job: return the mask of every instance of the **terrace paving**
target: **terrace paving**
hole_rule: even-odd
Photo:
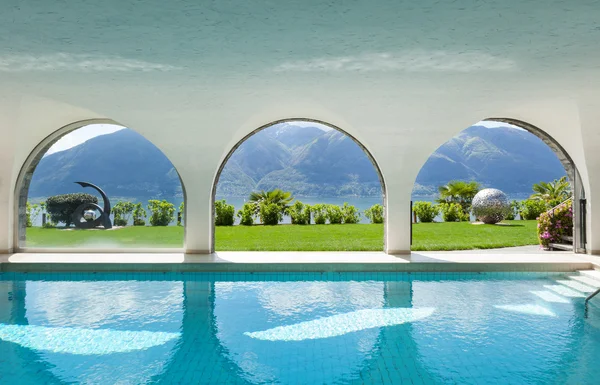
[[[409,255],[388,255],[382,252],[219,252],[210,254],[158,253],[20,253],[0,256],[0,271],[129,271],[133,272],[152,271],[179,271],[183,272],[204,271],[221,271],[226,272],[243,271],[320,272],[353,271],[483,271],[574,271],[586,269],[600,268],[600,258],[586,255],[563,252],[545,252],[529,247],[516,248],[443,252],[414,252]]]

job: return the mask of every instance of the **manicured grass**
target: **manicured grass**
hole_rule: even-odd
[[[76,230],[74,229],[66,230],[58,228],[54,229],[46,229],[38,227],[28,228],[26,234],[26,247],[55,247],[104,248],[129,247],[157,247],[155,248],[183,247],[184,233],[183,227],[173,226],[168,227],[127,227],[119,229],[109,230]]]
[[[216,228],[216,251],[376,251],[383,250],[383,225],[360,225],[320,225],[298,226],[287,225],[269,226],[237,226]],[[473,225],[469,223],[421,223],[413,225],[413,243],[412,250],[418,251],[431,250],[458,250],[508,247],[538,244],[536,233],[536,221],[508,221],[500,225]],[[108,231],[92,230],[71,230],[32,228],[27,228],[27,247],[183,247],[183,227],[171,227],[130,227]]]
[[[304,226],[298,225],[256,226],[246,227],[242,226],[224,227],[218,227],[216,233],[216,251],[338,251],[362,251],[383,250],[383,225],[371,224],[358,224],[356,225],[308,225]]]
[[[417,251],[482,249],[535,245],[539,243],[536,235],[537,221],[533,220],[527,221],[516,220],[518,221],[507,221],[497,225],[474,225],[467,222],[445,223],[420,223],[413,225],[413,241],[412,250]]]

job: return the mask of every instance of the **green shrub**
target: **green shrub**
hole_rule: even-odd
[[[442,213],[442,217],[445,222],[450,222],[467,221],[470,219],[468,214],[463,213],[463,208],[460,204],[456,203],[447,203],[445,204],[441,204],[440,207]]]
[[[178,212],[179,210],[180,215],[178,215],[177,224],[179,226],[183,226],[182,221],[185,222],[184,216],[185,214],[185,202],[182,202],[179,206]]]
[[[175,208],[173,204],[164,200],[161,201],[157,200],[148,200],[148,209],[150,212],[150,217],[149,221],[152,226],[168,226],[174,219]]]
[[[72,217],[76,209],[81,205],[87,203],[91,203],[98,204],[98,198],[90,194],[84,193],[71,193],[73,194],[68,194],[53,196],[49,197],[46,202],[46,209],[51,219],[51,222],[57,223],[62,222],[68,227],[74,222]]]
[[[45,203],[43,202],[39,204],[30,204],[28,201],[26,204],[26,226],[28,227],[32,227],[34,222],[36,222],[39,216],[43,211],[45,207]]]
[[[436,216],[440,213],[440,209],[439,205],[434,205],[430,202],[418,201],[413,204],[413,210],[417,216],[418,220],[423,223],[429,222],[433,222]]]
[[[542,247],[548,248],[550,243],[562,243],[562,236],[573,236],[573,222],[572,201],[570,200],[557,206],[550,212],[544,212],[539,215],[537,229],[538,238]]]
[[[291,217],[291,224],[305,225],[310,224],[311,218],[311,206],[303,203],[297,200],[294,204],[286,209],[286,213]]]
[[[133,216],[133,225],[136,226],[145,226],[146,224],[144,219],[148,216],[146,210],[142,207],[142,203],[138,203],[134,205],[134,206],[132,214]]]
[[[520,214],[522,219],[529,220],[533,220],[538,218],[541,214],[549,209],[546,203],[542,200],[537,200],[529,199],[521,202],[521,212]]]
[[[364,211],[365,216],[370,220],[370,222],[374,224],[383,223],[384,219],[384,209],[382,205],[380,204],[375,204],[368,209]]]
[[[331,204],[327,204],[329,205],[326,205],[327,219],[328,219],[330,224],[341,224],[343,220],[343,213],[340,207],[336,205]]]
[[[510,209],[506,215],[505,213],[504,220],[515,220],[517,215],[519,214],[520,208],[520,204],[518,201],[514,200],[510,203]]]
[[[235,219],[235,207],[232,205],[226,203],[226,200],[215,201],[215,226],[233,226]]]
[[[134,202],[124,201],[118,201],[112,209],[112,211],[114,218],[113,222],[115,226],[127,226],[127,225],[135,207]]]
[[[46,229],[49,229],[56,228],[56,224],[54,222],[50,221],[46,221],[46,223],[44,223],[42,227]]]
[[[344,203],[341,209],[342,213],[343,221],[344,224],[355,224],[359,222],[360,220],[360,213],[356,207],[345,202]]]
[[[316,205],[312,205],[311,210],[313,214],[313,217],[315,224],[325,224],[327,219],[327,205],[323,204],[314,204]]]
[[[274,203],[269,203],[262,202],[260,205],[260,209],[259,214],[261,221],[264,225],[277,225],[283,218],[280,206]]]
[[[248,202],[246,203],[245,203],[241,210],[237,211],[237,215],[240,219],[240,225],[249,226],[253,225],[254,223],[255,209],[255,204]]]

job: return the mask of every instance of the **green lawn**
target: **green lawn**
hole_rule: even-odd
[[[483,249],[532,245],[538,245],[537,233],[537,221],[533,220],[525,221],[518,220],[516,221],[505,221],[501,224],[495,225],[474,225],[468,222],[443,223],[420,223],[413,225],[413,241],[412,250],[417,251]]]
[[[355,225],[309,225],[305,226],[297,225],[261,226],[246,227],[242,226],[224,227],[217,227],[216,236],[216,249],[222,251],[239,251],[244,250],[265,251],[362,251],[383,250],[383,225],[359,224]]]
[[[105,231],[101,230],[76,230],[74,229],[66,230],[58,228],[54,229],[46,229],[38,227],[28,228],[26,234],[26,247],[82,247],[95,248],[104,247],[108,248],[115,247],[183,247],[184,231],[183,227],[171,226],[169,227],[129,227]]]
[[[280,225],[276,226],[250,226],[216,227],[216,250],[221,251],[370,251],[383,250],[383,225],[315,225],[303,226]],[[536,228],[536,221],[508,221],[501,225],[473,225],[469,223],[421,223],[413,226],[413,251],[431,250],[452,250],[479,249],[528,245],[537,245]],[[32,228],[27,228],[27,247],[183,247],[183,227],[171,227],[130,227],[108,231],[92,230],[71,230]]]

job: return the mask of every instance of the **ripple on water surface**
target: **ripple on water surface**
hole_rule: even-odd
[[[392,274],[338,274],[333,281],[319,280],[316,275],[296,274],[283,280],[258,280],[256,275],[230,274],[226,281],[210,274],[136,276],[79,275],[78,280],[28,279],[26,275],[0,274],[0,382],[26,384],[49,383],[113,384],[175,383],[306,384],[386,383],[391,384],[501,383],[530,384],[593,384],[600,374],[595,358],[600,354],[600,312],[592,305],[588,319],[584,318],[581,292],[568,276],[526,274],[498,275],[461,274],[444,276]]]

